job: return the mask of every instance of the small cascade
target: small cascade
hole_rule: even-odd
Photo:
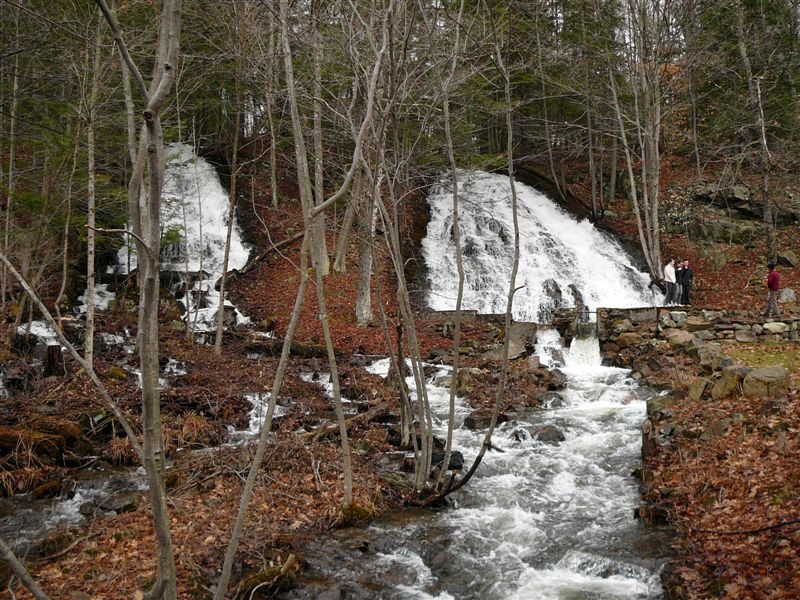
[[[164,232],[161,259],[161,285],[173,291],[181,306],[184,319],[195,332],[214,331],[219,301],[218,283],[222,273],[230,205],[228,197],[213,166],[195,153],[193,147],[183,143],[174,143],[167,147],[164,185],[162,192],[162,228]],[[249,248],[244,244],[239,228],[234,224],[231,240],[228,268],[229,272],[244,267],[249,255]],[[125,274],[136,267],[136,257],[130,244],[120,248],[117,270]],[[224,319],[227,325],[236,325],[250,321],[226,299]]]
[[[377,520],[364,531],[345,530],[340,537],[328,537],[303,551],[309,562],[308,578],[286,598],[316,598],[346,585],[354,597],[518,600],[579,598],[654,599],[662,595],[658,572],[664,561],[667,535],[641,527],[632,514],[638,499],[637,481],[629,475],[639,462],[641,437],[639,429],[649,391],[639,388],[624,369],[601,367],[596,336],[576,337],[569,348],[564,348],[555,329],[542,329],[535,349],[543,362],[560,365],[568,380],[552,410],[518,409],[512,420],[498,425],[491,443],[503,452],[488,452],[470,483],[451,497],[455,506],[449,510],[389,516]],[[441,439],[446,436],[450,367],[440,367],[427,384],[435,435]],[[465,400],[457,397],[453,449],[463,455],[465,465],[470,465],[483,444],[484,431],[464,428],[464,417],[473,410]],[[384,358],[366,370],[386,377],[390,363]],[[561,432],[563,441],[539,439],[537,431]],[[417,392],[413,377],[406,380],[413,401]],[[360,540],[354,551],[353,536]]]
[[[520,261],[516,284],[523,287],[515,295],[513,318],[522,321],[548,322],[554,308],[585,306],[591,311],[599,306],[623,308],[655,304],[657,297],[649,288],[649,276],[638,270],[618,243],[587,221],[578,221],[539,191],[517,181]],[[480,313],[504,313],[513,256],[513,236],[510,187],[506,176],[476,171],[459,171],[460,224],[463,260],[466,274],[463,308],[476,310]],[[435,310],[450,310],[454,309],[457,281],[452,216],[452,195],[447,181],[442,181],[429,195],[431,219],[421,247],[428,270],[428,305]]]

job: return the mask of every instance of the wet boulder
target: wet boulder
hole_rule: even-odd
[[[456,382],[456,393],[460,396],[464,396],[477,387],[481,378],[484,373],[480,369],[474,368],[462,368],[458,370]]]
[[[464,427],[473,430],[479,430],[488,429],[491,423],[491,413],[487,412],[480,412],[476,411],[466,417],[464,421]],[[507,421],[508,419],[507,415],[500,413],[497,419],[497,424],[499,424]]]
[[[462,453],[458,451],[452,451],[449,461],[447,470],[454,471],[461,471],[464,466],[464,458]],[[432,467],[441,467],[444,462],[445,456],[445,451],[441,450],[433,452],[431,461]]]
[[[549,381],[547,387],[549,391],[559,390],[564,388],[566,386],[567,378],[565,374],[561,370],[557,369],[553,369],[548,373],[550,374]]]
[[[672,407],[675,402],[674,396],[664,395],[648,399],[646,403],[646,410],[647,414],[653,421],[657,422],[666,418],[671,418],[674,414]]]
[[[553,425],[548,425],[544,426],[529,429],[532,438],[543,443],[553,445],[557,445],[561,442],[565,441],[565,436],[562,430]]]

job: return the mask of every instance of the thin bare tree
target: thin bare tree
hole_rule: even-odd
[[[164,145],[161,119],[162,111],[175,79],[179,50],[182,0],[164,0],[161,8],[160,27],[151,82],[148,86],[126,45],[120,25],[104,0],[96,0],[112,31],[115,42],[133,78],[142,106],[142,124],[138,134],[136,158],[128,185],[128,203],[132,229],[129,233],[136,241],[138,267],[139,299],[137,342],[142,378],[142,408],[144,435],[144,461],[159,552],[157,580],[147,594],[148,598],[175,599],[177,594],[177,583],[164,481],[165,462],[160,403],[159,372],[159,347],[160,235],[161,192],[164,172]],[[139,192],[145,184],[146,169],[148,188],[145,202],[139,202],[144,196]]]

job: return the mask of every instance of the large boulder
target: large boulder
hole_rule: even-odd
[[[777,252],[777,261],[778,265],[782,265],[791,268],[797,267],[800,262],[797,256],[793,251],[789,250]]]
[[[690,387],[688,392],[688,396],[692,401],[697,402],[701,399],[704,392],[710,381],[706,378],[699,377],[694,379]]]
[[[687,331],[693,332],[708,329],[710,325],[703,317],[694,315],[687,318],[683,326]]]
[[[763,324],[763,328],[766,333],[771,334],[780,334],[788,332],[790,328],[788,324],[781,322],[770,322]]]
[[[533,438],[541,442],[553,445],[557,445],[561,442],[565,440],[565,435],[560,429],[553,425],[548,425],[539,427],[529,430]]]
[[[748,368],[731,366],[723,369],[719,378],[714,384],[711,391],[712,399],[716,400],[724,398],[734,393],[742,383],[744,379],[752,370]]]
[[[788,378],[786,370],[782,365],[768,367],[763,367],[752,370],[744,379],[743,384],[743,393],[750,396],[769,397],[774,397],[784,395],[788,390]]]
[[[689,315],[684,311],[669,311],[669,315],[672,321],[679,327],[685,322]]]
[[[779,303],[786,304],[795,303],[797,300],[795,292],[792,288],[784,288],[779,291],[778,300]]]
[[[634,332],[626,332],[619,335],[616,341],[622,347],[627,347],[642,344],[644,340],[641,334]]]
[[[691,345],[694,339],[695,339],[693,334],[687,331],[679,330],[674,330],[664,334],[670,346],[675,347],[685,347]]]
[[[612,329],[614,333],[620,334],[633,331],[634,327],[630,320],[626,319],[622,319],[616,320],[612,323]]]
[[[747,329],[740,329],[735,331],[735,338],[737,342],[744,343],[751,343],[756,341],[756,336],[751,330]]]
[[[464,421],[464,427],[473,430],[488,429],[491,422],[491,413],[487,412],[480,412],[476,411],[466,417]],[[497,418],[497,424],[499,424],[507,421],[508,419],[507,415],[500,413]]]

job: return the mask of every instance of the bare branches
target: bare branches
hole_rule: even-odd
[[[147,102],[149,98],[146,85],[137,65],[132,58],[122,35],[121,28],[113,12],[109,10],[105,0],[96,0],[97,4],[111,28],[114,39],[120,51],[120,53],[128,68],[133,75],[142,99]]]

